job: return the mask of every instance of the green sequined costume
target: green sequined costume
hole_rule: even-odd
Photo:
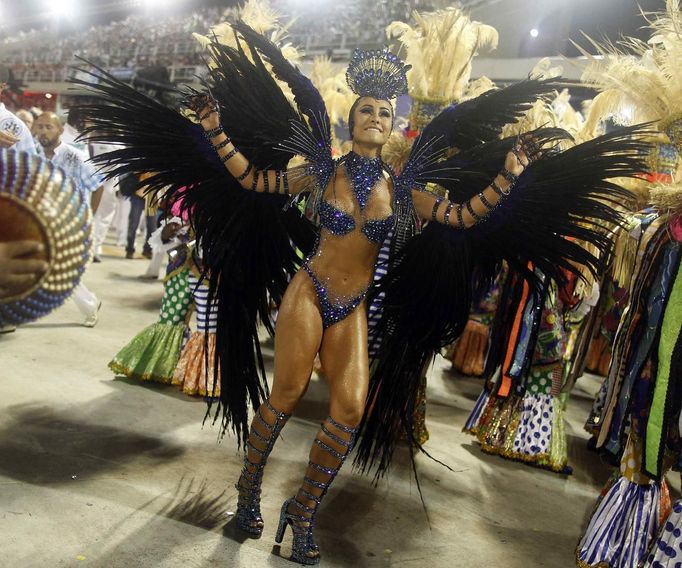
[[[185,336],[188,331],[187,321],[190,313],[191,301],[188,278],[190,270],[186,265],[165,277],[164,293],[159,321],[145,328],[117,353],[109,364],[109,368],[117,374],[142,380],[149,380],[164,383],[171,383],[173,373],[178,361]]]

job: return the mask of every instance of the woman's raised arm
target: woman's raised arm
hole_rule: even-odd
[[[291,170],[257,170],[241,152],[236,148],[227,134],[223,131],[217,106],[211,98],[205,95],[199,95],[192,99],[192,110],[195,110],[206,135],[211,142],[228,172],[237,180],[244,189],[260,192],[296,195],[310,186],[309,180],[301,174],[300,168],[296,168],[296,174],[291,176]]]
[[[455,203],[434,194],[419,190],[412,191],[414,205],[417,215],[424,220],[435,221],[459,229],[468,229],[485,219],[503,197],[509,194],[518,177],[533,160],[540,156],[541,150],[537,148],[532,141],[521,141],[506,155],[504,167],[486,188],[464,203]]]

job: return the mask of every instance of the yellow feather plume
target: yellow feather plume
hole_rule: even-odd
[[[671,212],[675,213],[682,214],[682,183],[672,183],[668,184],[655,184],[650,190],[649,195],[650,203],[663,213]]]
[[[429,13],[413,12],[414,26],[401,22],[393,22],[385,29],[389,39],[397,39],[406,50],[405,62],[412,66],[407,75],[412,98],[448,102],[461,100],[471,75],[471,61],[480,49],[495,49],[498,42],[498,33],[494,28],[472,20],[461,8],[448,8]]]
[[[609,42],[599,43],[585,36],[598,55],[595,57],[582,48],[577,46],[589,62],[582,75],[584,82],[602,91],[603,96],[587,122],[593,127],[601,111],[604,118],[613,117],[616,122],[627,124],[639,122],[663,120],[662,129],[668,123],[682,117],[682,14],[677,0],[666,0],[666,11],[661,13],[644,13],[645,17],[653,36],[646,43],[634,38],[624,38],[617,45]]]

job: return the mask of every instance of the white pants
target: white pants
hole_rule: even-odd
[[[167,252],[158,252],[154,251],[145,273],[145,276],[158,278],[161,269],[164,261],[167,256]]]
[[[96,295],[89,290],[81,281],[74,289],[72,296],[71,296],[77,307],[86,318],[91,316],[96,313],[99,301]]]
[[[109,228],[114,220],[117,212],[117,208],[120,207],[119,202],[114,193],[110,191],[105,187],[98,209],[93,219],[94,247],[95,254],[102,254],[102,245],[106,238]]]
[[[128,221],[131,205],[130,199],[128,199],[121,197],[117,197],[118,205],[113,222],[116,232],[116,244],[119,246],[125,246],[127,238],[128,225]]]

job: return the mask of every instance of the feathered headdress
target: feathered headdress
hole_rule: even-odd
[[[366,51],[358,49],[354,49],[346,74],[346,80],[352,91],[361,97],[366,96],[381,100],[390,100],[401,94],[407,93],[408,89],[406,72],[412,67],[406,64],[386,47],[381,50]]]

